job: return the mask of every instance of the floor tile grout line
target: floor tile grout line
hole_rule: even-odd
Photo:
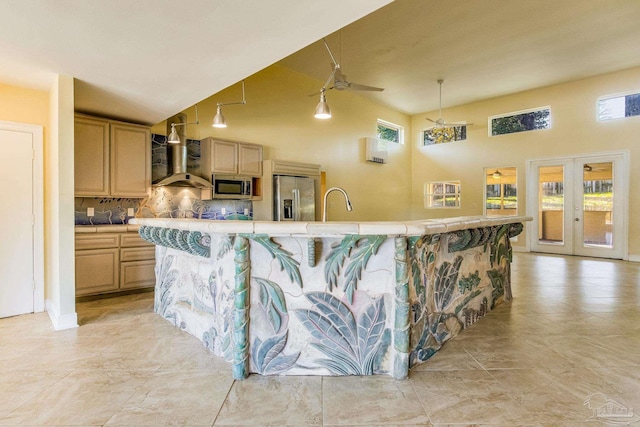
[[[231,391],[236,384],[238,380],[233,379],[233,380],[226,394],[224,400],[223,398],[222,403],[215,416],[211,425],[211,427],[215,426],[219,416],[228,398],[231,393]]]

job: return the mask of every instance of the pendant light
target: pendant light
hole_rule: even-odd
[[[224,103],[217,103],[217,110],[216,114],[213,119],[212,126],[216,128],[227,128],[226,120],[222,112],[221,107],[227,105],[238,105],[238,104],[242,105],[246,104],[245,93],[245,89],[244,80],[242,80],[242,100],[238,102]]]
[[[196,118],[195,122],[186,123],[171,123],[171,131],[167,138],[167,143],[172,144],[180,144],[181,140],[179,135],[176,129],[177,126],[184,126],[192,124],[199,124],[198,117],[198,107],[195,103],[195,108]]]
[[[325,92],[325,88],[321,88],[320,100],[316,107],[314,117],[318,119],[328,119],[332,117],[330,109],[326,101]]]
[[[499,170],[496,170],[492,175],[492,176],[494,179],[498,179],[501,178],[502,174]]]

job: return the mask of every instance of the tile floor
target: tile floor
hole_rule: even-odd
[[[432,359],[413,370],[408,381],[397,381],[389,377],[261,377],[253,375],[243,381],[232,381],[230,366],[210,354],[198,340],[177,329],[153,313],[152,293],[78,303],[79,329],[54,332],[46,313],[0,319],[0,425],[61,426],[131,426],[292,425],[343,426],[347,425],[480,426],[571,426],[640,425],[640,263],[517,253],[512,267],[514,302],[505,303],[451,341]],[[612,408],[617,404],[633,417],[616,419]],[[592,418],[596,409],[608,401],[612,405],[600,417]]]

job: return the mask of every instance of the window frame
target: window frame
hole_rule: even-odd
[[[614,121],[636,117],[640,117],[640,114],[629,116],[625,115],[621,117],[612,118],[608,119],[600,119],[600,102],[606,100],[625,97],[631,95],[640,95],[640,89],[635,89],[637,90],[633,90],[612,94],[599,96],[596,100],[596,109],[595,107],[596,121],[599,122],[607,122]]]
[[[387,141],[388,143],[401,145],[404,144],[404,127],[388,121],[378,118],[376,121],[376,135],[378,139],[383,141]],[[378,133],[377,131],[379,126],[385,127],[391,129],[398,130],[398,142],[381,138],[378,137]]]
[[[427,131],[438,128],[438,125],[431,126],[422,130],[421,133],[422,139],[421,137],[422,144],[421,146],[425,147],[444,144],[446,143],[457,142],[467,141],[468,124],[465,122],[463,123],[453,123],[448,126],[444,126],[450,128],[461,127],[465,127],[464,135],[464,139],[458,139],[450,141],[439,143],[429,144],[425,144],[425,136]]]
[[[543,106],[537,107],[521,110],[504,113],[493,115],[488,117],[488,137],[497,137],[501,136],[527,132],[548,130],[552,128],[552,110],[550,105]],[[543,111],[548,109],[549,113],[549,125],[547,128],[526,130],[524,131],[515,132],[493,135],[493,131],[492,120],[497,119],[540,111]]]
[[[483,215],[489,217],[502,217],[519,216],[519,203],[520,191],[519,193],[518,166],[503,166],[501,167],[485,167],[484,170],[483,202]],[[487,211],[487,185],[500,185],[500,190],[501,198],[504,199],[504,187],[505,185],[509,185],[511,184],[515,184],[516,188],[516,202],[515,213],[512,215],[489,215]],[[511,169],[511,168],[515,169],[515,183],[505,183],[489,184],[488,181],[488,176],[490,175],[490,171],[495,170],[500,170]],[[504,200],[503,201],[500,210],[504,210]]]
[[[424,209],[459,209],[462,207],[461,202],[461,180],[442,180],[440,181],[430,181],[423,184]],[[447,196],[454,196],[455,198],[456,205],[452,206],[447,206],[446,204]],[[435,199],[434,196],[441,196],[443,201],[442,206],[437,206],[432,204]],[[441,193],[433,192],[431,189],[438,184],[443,185],[443,192]],[[446,185],[453,185],[457,186],[457,192],[446,192]]]

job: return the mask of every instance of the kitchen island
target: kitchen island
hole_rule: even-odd
[[[241,379],[252,373],[267,375],[362,375],[387,374],[399,378],[406,378],[411,367],[428,360],[447,341],[478,320],[502,300],[511,298],[510,281],[511,239],[521,232],[528,217],[461,217],[444,219],[397,222],[310,222],[220,221],[140,218],[131,222],[140,225],[140,236],[156,245],[155,311],[173,324],[200,339],[208,349],[233,364],[233,378]]]

